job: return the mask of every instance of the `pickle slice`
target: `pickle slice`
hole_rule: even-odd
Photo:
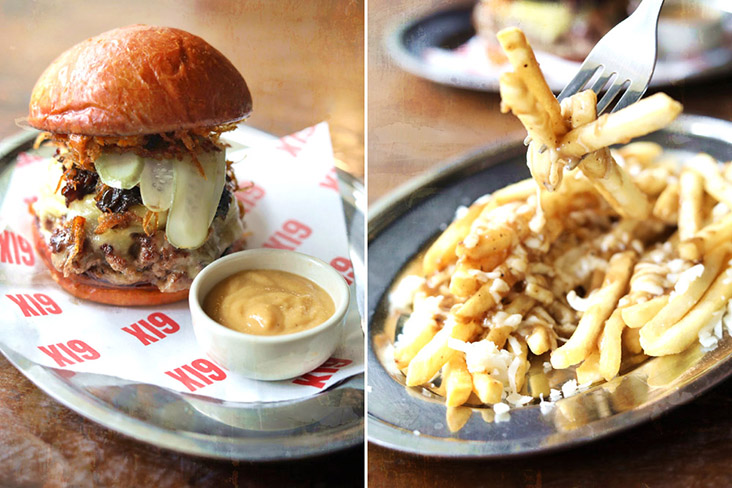
[[[143,159],[131,152],[121,153],[123,154],[105,153],[101,154],[94,162],[95,167],[98,174],[103,183],[111,187],[121,189],[131,189],[139,183],[144,164]]]
[[[177,161],[173,164],[174,172],[174,186],[173,199],[168,214],[166,225],[166,236],[169,242],[176,247],[183,249],[187,249],[200,247],[206,240],[209,227],[213,219],[225,182],[225,151],[216,151],[197,155],[206,177],[202,177],[195,163],[188,157],[181,161]]]
[[[148,159],[145,162],[140,178],[140,190],[143,203],[149,210],[157,212],[169,209],[173,200],[174,188],[174,161],[167,159],[160,160]],[[181,162],[181,164],[190,164],[190,162]]]

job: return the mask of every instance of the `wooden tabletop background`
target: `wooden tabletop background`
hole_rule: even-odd
[[[440,460],[404,454],[368,444],[368,480],[370,486],[417,486],[422,488],[448,486],[512,487],[615,486],[631,487],[704,486],[732,486],[732,416],[726,413],[731,403],[732,382],[728,381],[691,403],[635,429],[579,448],[554,454],[507,461],[460,461]],[[473,149],[507,139],[520,140],[525,134],[516,117],[499,113],[499,94],[468,91],[441,86],[406,73],[393,64],[385,51],[383,42],[386,32],[403,22],[445,5],[445,1],[425,0],[369,0],[368,7],[368,169],[369,202],[373,203],[400,184],[425,171]],[[732,80],[728,77],[701,83],[679,83],[663,90],[684,104],[686,113],[701,114],[728,120],[732,119]]]
[[[359,0],[279,1],[194,0],[46,1],[4,0],[0,6],[0,139],[20,131],[13,120],[26,115],[31,90],[39,74],[59,53],[78,42],[109,29],[135,23],[165,25],[182,28],[200,36],[228,56],[245,77],[253,94],[254,112],[247,124],[282,137],[325,120],[329,123],[338,166],[361,178],[364,173],[364,2]],[[364,478],[363,446],[318,459],[297,462],[264,464],[217,462],[177,454],[133,441],[99,426],[73,413],[39,391],[0,355],[0,487],[118,486],[122,487],[235,486],[360,486]]]

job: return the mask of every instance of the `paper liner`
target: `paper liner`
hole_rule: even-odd
[[[49,149],[19,154],[0,207],[0,328],[4,345],[37,363],[74,372],[91,372],[233,402],[267,402],[298,399],[315,394],[348,377],[363,372],[363,338],[358,311],[353,299],[342,343],[327,362],[312,372],[292,380],[269,382],[251,380],[226,370],[206,355],[196,342],[186,302],[154,307],[114,307],[80,300],[68,294],[52,281],[50,273],[33,249],[31,233],[32,218],[27,209],[34,198],[48,164]],[[231,145],[226,158],[235,162],[234,169],[242,189],[236,195],[246,208],[247,248],[272,247],[291,249],[320,258],[338,270],[351,286],[352,298],[356,294],[343,213],[327,123],[320,124],[280,139],[258,137],[245,127],[224,135]]]

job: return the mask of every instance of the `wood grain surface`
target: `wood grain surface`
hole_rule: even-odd
[[[360,178],[364,173],[364,2],[358,0],[278,1],[196,0],[54,1],[5,0],[0,6],[0,139],[20,131],[13,120],[26,115],[31,88],[44,68],[63,50],[84,39],[111,28],[136,23],[158,24],[181,28],[201,36],[231,59],[247,80],[254,99],[254,112],[247,124],[277,135],[285,135],[325,120],[330,124],[334,150],[340,166]],[[286,463],[218,462],[182,455],[152,447],[111,432],[75,414],[39,391],[0,355],[0,487],[113,487],[244,486],[362,486],[364,478],[364,448],[360,447],[318,459]]]
[[[500,487],[673,487],[732,486],[732,417],[727,412],[731,406],[732,382],[728,381],[695,401],[649,423],[616,436],[568,451],[507,461],[456,461],[435,459],[405,454],[368,444],[368,486],[432,487],[453,486]],[[407,180],[452,158],[476,148],[507,139],[520,140],[525,134],[516,117],[499,113],[499,94],[468,91],[441,86],[403,72],[391,62],[382,42],[386,33],[401,23],[448,4],[437,0],[369,0],[368,7],[368,168],[369,202],[373,203]],[[684,104],[686,113],[705,115],[728,120],[732,119],[732,80],[727,77],[700,83],[680,83],[662,90]]]

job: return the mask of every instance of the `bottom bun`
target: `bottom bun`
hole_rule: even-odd
[[[39,231],[37,225],[33,225],[33,234],[36,250],[50,271],[53,279],[66,291],[79,298],[99,303],[122,306],[145,306],[172,303],[186,299],[189,293],[188,289],[170,293],[161,292],[156,286],[150,285],[118,286],[107,284],[82,275],[65,276],[53,266],[48,246]]]

